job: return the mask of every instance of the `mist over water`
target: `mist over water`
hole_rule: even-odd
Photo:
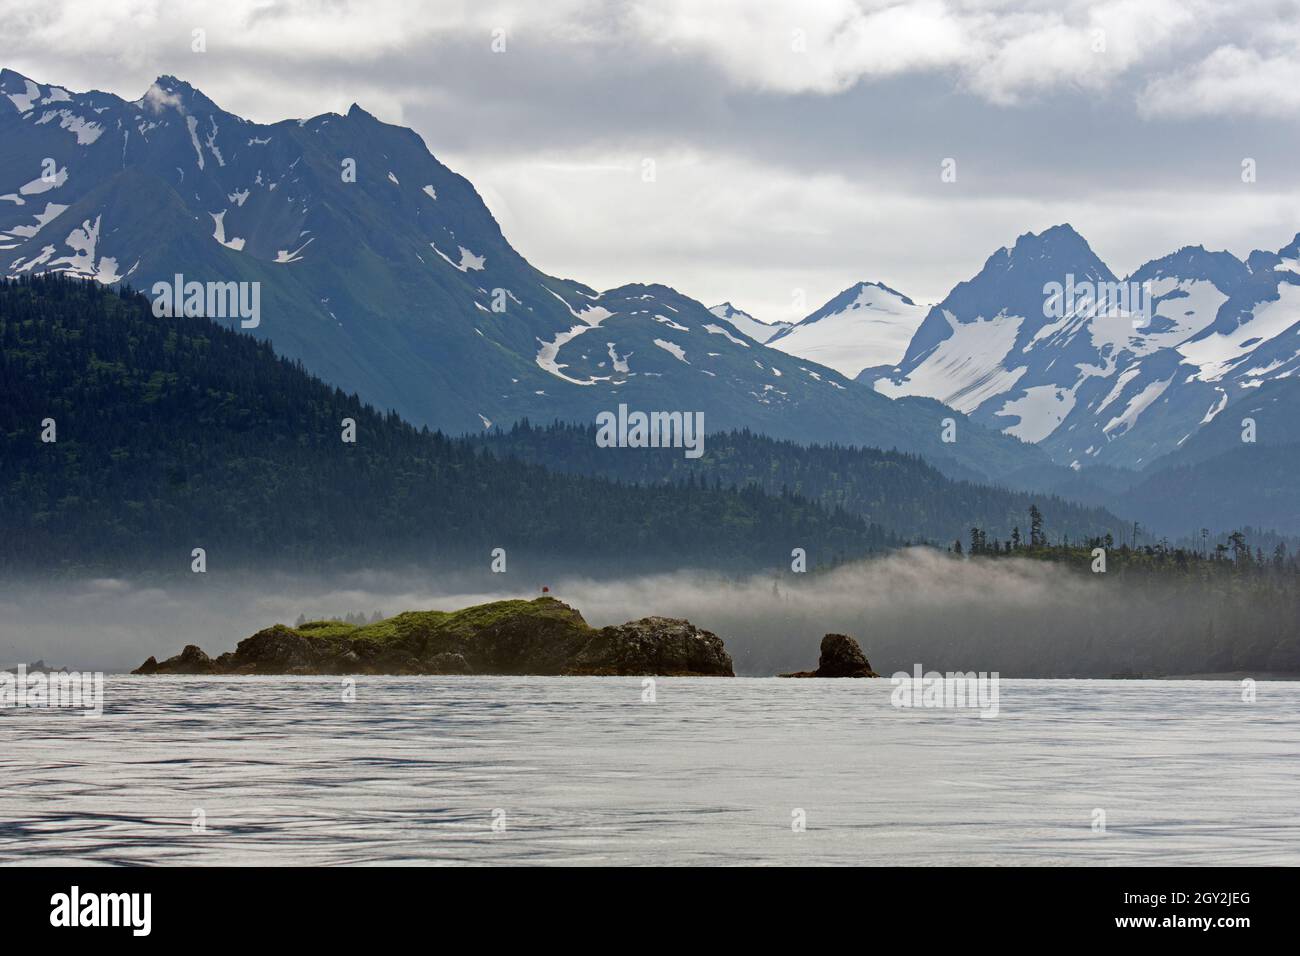
[[[594,627],[652,615],[683,617],[722,636],[741,676],[763,676],[816,666],[821,636],[832,631],[855,636],[878,672],[885,675],[921,664],[928,669],[1000,671],[1005,676],[1106,676],[1132,668],[1157,667],[1156,673],[1206,672],[1204,641],[1213,639],[1213,599],[1175,598],[1151,581],[1126,583],[1115,576],[1083,574],[1043,562],[1012,559],[965,560],[923,547],[817,574],[757,574],[737,578],[704,571],[681,571],[614,579],[561,578],[548,582],[551,594],[578,608]],[[509,574],[405,572],[363,572],[335,579],[228,577],[211,573],[162,585],[110,579],[0,585],[0,663],[7,665],[43,658],[53,665],[113,672],[133,669],[151,654],[163,660],[193,642],[214,656],[272,623],[381,611],[384,616],[415,609],[453,609],[500,598],[537,597],[541,586]]]

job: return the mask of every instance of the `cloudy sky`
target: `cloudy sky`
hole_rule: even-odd
[[[224,108],[260,122],[346,110],[354,101],[383,119],[415,128],[441,160],[473,180],[516,247],[543,270],[604,288],[630,281],[664,282],[711,305],[726,298],[768,321],[797,317],[859,279],[880,280],[924,302],[936,301],[1017,235],[1068,220],[1119,274],[1186,244],[1237,252],[1283,246],[1300,228],[1300,0],[1055,0],[798,0],[516,0],[225,0],[216,4],[178,0],[0,0],[0,64],[44,82],[138,98],[160,73],[187,79]],[[1257,181],[1242,182],[1245,160],[1253,160]],[[944,160],[955,160],[955,181],[943,181]],[[207,50],[191,49],[201,28]]]

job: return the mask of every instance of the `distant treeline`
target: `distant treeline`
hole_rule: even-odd
[[[611,449],[596,445],[596,426],[555,423],[544,426],[526,421],[473,438],[479,445],[499,456],[510,456],[554,470],[605,477],[640,484],[674,482],[693,477],[725,486],[752,485],[772,494],[789,492],[812,499],[829,508],[841,508],[883,526],[912,541],[944,542],[974,523],[1006,538],[1035,501],[1051,512],[1053,534],[1082,538],[1088,535],[1123,534],[1127,523],[1104,509],[1079,505],[1061,498],[950,479],[916,455],[893,450],[834,445],[804,445],[743,430],[707,434],[702,457],[688,460],[678,449]]]
[[[1050,541],[1042,531],[1043,517],[1036,507],[1028,513],[1024,537],[1017,526],[1007,541],[990,538],[981,528],[971,527],[966,542],[956,541],[947,549],[951,555],[966,555],[976,562],[1026,559],[1066,567],[1095,597],[1063,610],[1045,606],[1042,626],[1054,635],[1079,634],[1072,646],[1060,647],[1055,640],[1029,640],[1017,621],[1000,638],[995,627],[981,634],[976,609],[970,609],[971,641],[996,647],[1008,672],[1100,676],[1117,660],[1125,663],[1120,672],[1153,676],[1181,673],[1240,671],[1300,673],[1300,558],[1279,540],[1268,550],[1252,544],[1245,530],[1230,532],[1223,541],[1213,541],[1207,530],[1197,547],[1178,547],[1165,542],[1133,546],[1132,540],[1117,542],[1111,534],[1074,541]]]
[[[305,614],[299,614],[294,624],[295,627],[300,627],[308,622],[323,621],[339,622],[357,626],[361,626],[371,623],[376,623],[384,619],[385,615],[378,611],[373,611],[369,617],[363,612],[349,612],[343,616],[332,614],[316,615],[309,617]]]
[[[1150,544],[1138,544],[1140,525],[1133,525],[1130,540],[1116,541],[1114,534],[1087,537],[1072,544],[1067,534],[1054,543],[1045,530],[1045,517],[1035,503],[1026,514],[1025,535],[1017,524],[1005,541],[989,537],[984,528],[971,527],[965,548],[959,538],[948,550],[958,555],[1027,557],[1072,565],[1079,564],[1091,567],[1097,561],[1097,549],[1103,550],[1107,567],[1124,572],[1195,573],[1234,577],[1283,577],[1300,575],[1300,556],[1290,551],[1284,538],[1275,534],[1255,532],[1251,529],[1234,530],[1221,539],[1213,538],[1208,529],[1204,529],[1199,542],[1192,545],[1174,545],[1165,540]],[[1252,543],[1252,533],[1270,545],[1266,553],[1262,544]]]

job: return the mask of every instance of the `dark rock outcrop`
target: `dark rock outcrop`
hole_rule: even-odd
[[[807,671],[784,674],[779,676],[790,678],[875,678],[881,676],[873,671],[868,660],[856,640],[844,634],[828,634],[823,637],[820,647],[819,665],[816,671]]]
[[[683,620],[655,616],[600,629],[570,663],[567,672],[575,674],[602,675],[728,676],[734,676],[731,659],[720,638]]]
[[[553,598],[545,597],[532,601],[501,601],[453,612],[411,612],[368,625],[354,627],[337,622],[315,622],[295,628],[275,624],[238,643],[237,648],[212,660],[194,645],[162,663],[151,657],[134,674],[474,674],[490,675],[734,676],[732,662],[720,638],[683,620],[653,617],[601,629],[590,628],[577,610]]]
[[[173,674],[209,674],[217,672],[216,663],[196,645],[186,645],[181,653],[160,663],[152,655],[133,673],[144,674],[164,673]]]
[[[55,668],[45,662],[42,658],[22,666],[27,674],[44,673],[49,674],[68,673],[68,667],[63,667]],[[0,673],[7,673],[18,674],[18,666],[14,667],[0,668]]]

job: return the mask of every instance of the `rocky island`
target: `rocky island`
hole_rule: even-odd
[[[881,676],[874,671],[857,641],[851,637],[841,634],[826,634],[821,642],[818,668],[814,671],[805,671],[778,675],[785,678],[877,678]]]
[[[293,628],[277,623],[239,642],[235,650],[212,658],[195,645],[186,646],[181,654],[160,662],[151,656],[133,674],[300,675],[329,674],[440,675],[639,676],[734,676],[732,660],[720,638],[681,619],[649,617],[615,626],[593,629],[576,609],[550,596],[531,600],[503,600],[454,611],[413,611],[361,626],[334,620],[314,621]]]

